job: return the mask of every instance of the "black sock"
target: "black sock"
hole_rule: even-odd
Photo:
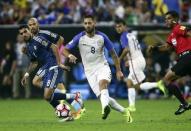
[[[66,99],[67,103],[71,104],[74,100],[75,99],[67,99],[67,101]]]
[[[175,97],[179,100],[181,104],[186,105],[188,104],[185,100],[181,93],[180,89],[178,88],[176,84],[171,83],[171,84],[168,85],[167,88],[171,94],[172,93],[174,96],[175,94]]]
[[[56,108],[57,105],[59,105],[59,101],[55,100],[53,100],[49,102],[52,106],[54,108]]]

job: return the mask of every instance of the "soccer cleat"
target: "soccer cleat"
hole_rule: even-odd
[[[125,108],[124,113],[123,111],[123,116],[126,117],[126,122],[128,123],[132,123],[133,121],[133,119],[128,108]]]
[[[74,118],[72,116],[68,116],[68,117],[60,119],[59,122],[65,122],[74,121]]]
[[[79,93],[81,92],[77,92],[76,95],[75,99],[77,103],[78,102],[80,104],[81,108],[84,108],[84,105],[81,94]]]
[[[179,115],[190,109],[191,109],[191,105],[189,104],[185,105],[181,104],[180,105],[178,109],[175,113],[175,115]]]
[[[157,87],[162,91],[165,96],[167,95],[167,91],[165,86],[162,80],[161,80],[157,82]]]
[[[102,119],[105,120],[108,116],[109,115],[111,110],[109,106],[107,105],[104,109],[104,113],[102,115]]]
[[[128,110],[131,112],[135,112],[136,110],[136,109],[135,105],[132,105],[128,107]]]
[[[75,113],[75,117],[74,118],[75,120],[79,119],[85,114],[86,110],[87,109],[83,108],[81,109]]]

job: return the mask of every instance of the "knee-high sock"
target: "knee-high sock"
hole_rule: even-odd
[[[103,89],[102,91],[101,89],[100,99],[102,107],[102,111],[109,103],[109,96],[108,89]]]
[[[53,100],[49,102],[52,106],[54,108],[56,108],[57,105],[59,105],[59,101],[57,100]]]
[[[157,82],[145,82],[141,84],[140,85],[140,89],[145,90],[147,90],[152,89],[157,87]]]
[[[128,94],[129,106],[134,106],[135,105],[135,101],[136,93],[135,88],[128,88]]]
[[[109,104],[113,109],[122,113],[124,112],[124,107],[119,104],[116,100],[110,97],[109,98]]]
[[[176,84],[172,83],[168,85],[167,88],[169,91],[170,92],[174,95],[175,95],[175,96],[180,102],[180,103],[184,104],[188,104],[181,93],[180,89],[178,88]]]

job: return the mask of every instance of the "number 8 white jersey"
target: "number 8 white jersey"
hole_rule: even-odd
[[[75,36],[66,46],[66,48],[70,50],[76,46],[78,46],[81,56],[85,71],[87,71],[85,72],[95,70],[98,68],[105,65],[106,64],[108,64],[106,59],[104,55],[104,47],[105,47],[109,50],[113,49],[113,47],[112,43],[107,36],[103,33],[102,32],[96,31],[95,35],[92,37],[88,37],[85,32],[82,32]]]
[[[143,56],[140,45],[138,41],[135,36],[131,33],[125,32],[123,32],[120,39],[121,41],[122,48],[124,48],[128,47],[130,51],[130,52],[128,55],[127,53],[128,59],[134,59],[138,57],[143,57]]]

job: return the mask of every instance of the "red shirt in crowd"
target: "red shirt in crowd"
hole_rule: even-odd
[[[167,43],[173,47],[174,48],[175,48],[177,54],[181,54],[183,52],[187,51],[191,51],[191,37],[186,36],[187,29],[186,28],[186,27],[179,24],[177,24],[173,27],[172,31],[169,35],[167,39]]]

